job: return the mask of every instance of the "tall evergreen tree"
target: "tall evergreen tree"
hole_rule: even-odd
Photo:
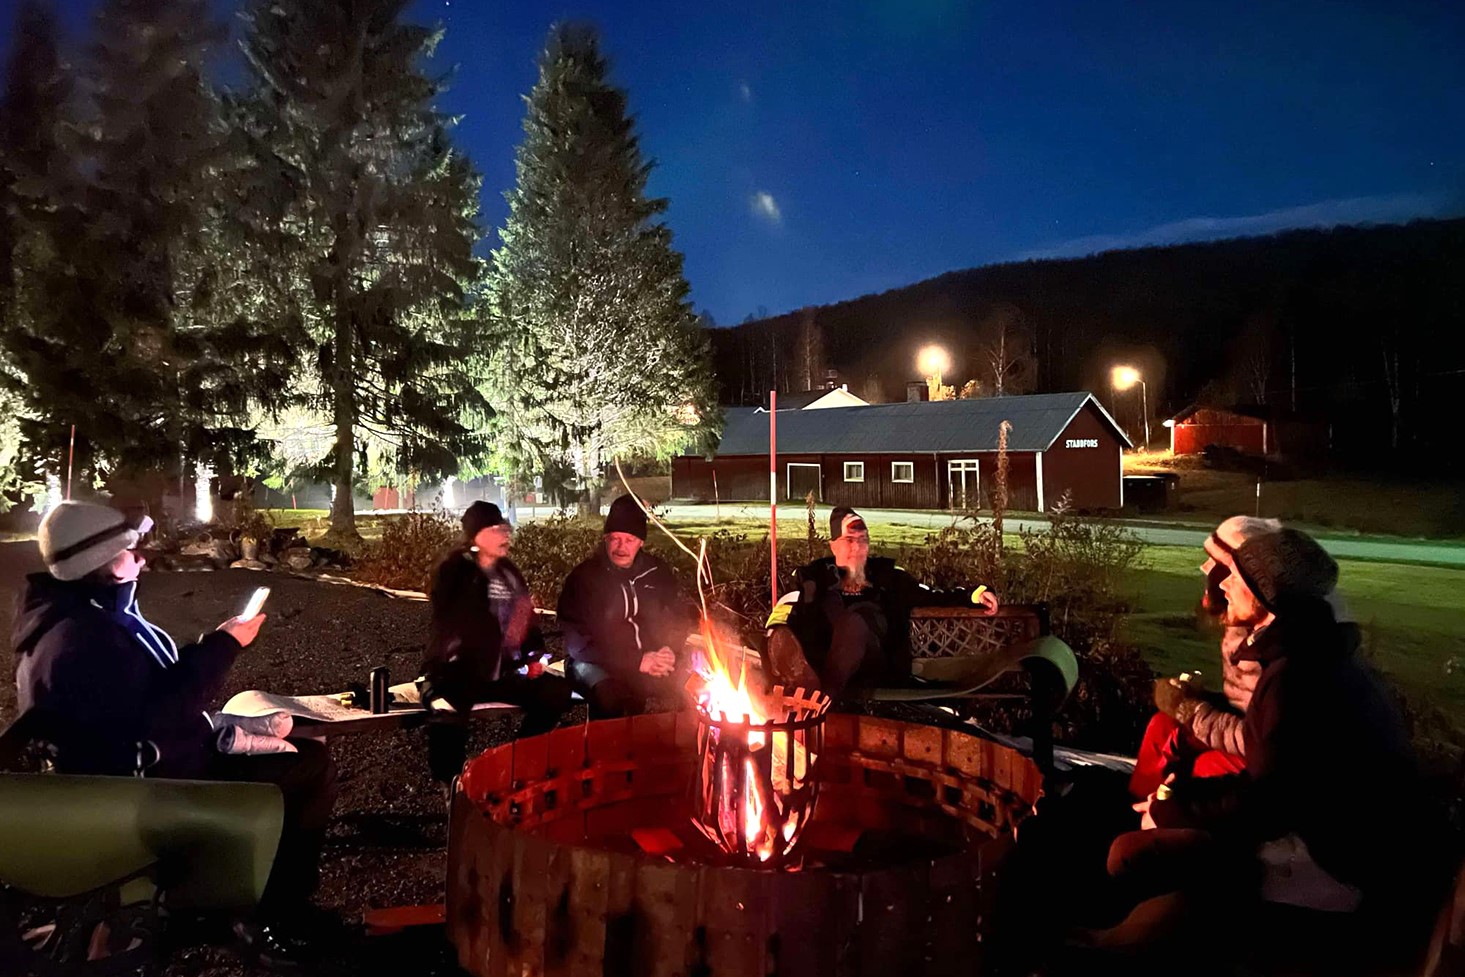
[[[61,72],[56,23],[48,7],[37,0],[26,0],[17,9],[0,102],[0,333],[8,338],[19,319],[19,272],[38,208],[36,178],[47,173],[57,132],[55,125],[66,97],[65,75]],[[24,376],[14,367],[8,342],[0,350],[0,512],[6,511],[23,478],[20,417],[25,405],[17,392],[24,384]]]
[[[279,387],[281,358],[268,331],[238,312],[226,239],[232,218],[228,145],[214,93],[203,77],[207,58],[224,33],[208,17],[207,0],[105,0],[96,15],[95,38],[81,71],[83,95],[66,130],[80,137],[33,148],[30,170],[44,175],[19,185],[36,187],[28,241],[17,264],[19,299],[8,339],[27,407],[26,439],[46,457],[57,457],[74,423],[80,472],[92,476],[100,469],[170,471],[181,480],[197,462],[236,457],[253,439],[245,423],[252,394]]]
[[[423,475],[457,472],[461,459],[483,453],[482,402],[467,372],[477,335],[466,318],[466,287],[481,275],[471,250],[480,236],[476,225],[478,180],[469,162],[449,141],[450,122],[432,106],[443,85],[423,72],[439,34],[402,21],[407,0],[248,0],[243,13],[249,29],[244,46],[254,90],[246,102],[256,159],[256,228],[270,235],[311,286],[279,297],[308,329],[316,374],[306,385],[315,406],[329,413],[334,425],[332,530],[355,534],[352,489],[367,439],[390,443],[399,469]]]
[[[491,398],[499,412],[506,452],[548,468],[567,466],[575,472],[584,500],[596,506],[605,466],[617,458],[671,454],[702,435],[717,419],[707,345],[689,305],[681,255],[672,248],[671,231],[659,219],[668,203],[645,194],[651,163],[642,158],[624,92],[611,84],[596,33],[587,26],[553,27],[539,64],[539,79],[527,98],[524,137],[516,155],[517,184],[506,196],[511,210],[490,273],[491,311],[497,336],[491,370]]]

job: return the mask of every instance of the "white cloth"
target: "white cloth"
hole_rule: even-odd
[[[1362,891],[1333,877],[1313,860],[1303,840],[1294,833],[1263,844],[1257,852],[1264,868],[1261,894],[1264,901],[1329,912],[1354,912],[1362,902]]]

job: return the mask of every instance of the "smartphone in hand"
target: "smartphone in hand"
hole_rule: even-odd
[[[259,587],[252,594],[246,606],[239,616],[239,620],[246,622],[251,620],[259,614],[270,592],[270,587]]]

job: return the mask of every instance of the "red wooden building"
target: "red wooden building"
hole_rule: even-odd
[[[1233,411],[1204,407],[1190,407],[1164,423],[1170,428],[1172,455],[1200,454],[1208,445],[1228,447],[1247,454],[1265,456],[1271,449],[1267,420]]]
[[[1132,443],[1090,393],[1079,392],[967,400],[902,403],[805,411],[779,411],[777,436],[779,500],[803,501],[809,491],[824,504],[907,509],[990,508],[1000,423],[1008,420],[1008,506],[1014,510],[1044,511],[1065,492],[1079,510],[1115,510],[1123,506],[1122,451]],[[677,499],[747,501],[768,499],[768,413],[762,409],[729,408],[721,440],[714,455],[678,457],[673,463],[672,496]]]

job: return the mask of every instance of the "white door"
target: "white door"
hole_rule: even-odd
[[[955,509],[980,508],[979,473],[979,461],[975,459],[965,459],[948,461],[948,493],[949,507]]]

